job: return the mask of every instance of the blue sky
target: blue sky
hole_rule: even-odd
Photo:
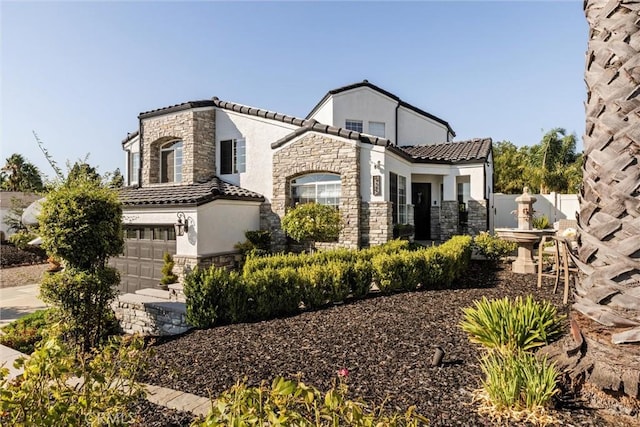
[[[1,161],[18,151],[50,177],[54,175],[31,134],[34,130],[60,165],[86,157],[102,173],[125,167],[120,141],[138,126],[138,113],[174,104],[215,97],[303,118],[328,90],[367,79],[404,100],[450,122],[459,140],[490,136],[494,141],[509,140],[519,146],[537,144],[545,131],[561,126],[581,138],[584,131],[584,61],[588,32],[581,1],[489,2],[156,2],[21,2],[4,0],[1,4]]]

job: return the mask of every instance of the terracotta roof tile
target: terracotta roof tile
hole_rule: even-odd
[[[465,141],[428,145],[402,146],[397,148],[411,157],[416,162],[441,163],[458,163],[478,161],[487,159],[492,149],[492,142],[491,138],[478,138]]]
[[[205,182],[185,185],[161,185],[137,188],[133,187],[127,187],[120,190],[119,195],[120,199],[124,205],[172,205],[191,204],[200,205],[218,199],[263,201],[264,197],[259,194],[223,181],[219,177],[215,177],[210,180]]]

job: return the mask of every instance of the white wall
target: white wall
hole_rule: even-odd
[[[319,122],[325,124],[333,124],[334,120],[333,101],[333,97],[329,96],[325,101],[311,117],[310,115],[310,119],[314,119]]]
[[[273,152],[271,144],[294,131],[297,127],[293,125],[221,109],[217,109],[216,114],[216,169],[221,179],[239,186],[261,194],[269,201],[272,196],[272,158]],[[246,173],[220,175],[220,140],[244,138],[246,142]]]
[[[398,113],[398,124],[399,128],[398,141],[398,145],[404,146],[409,145],[434,144],[447,142],[448,130],[446,126],[431,119],[425,117],[405,107],[400,107]]]
[[[194,230],[197,234],[197,242],[198,252],[205,255],[235,251],[234,247],[235,243],[246,241],[244,232],[248,230],[258,230],[260,226],[260,202],[247,202],[228,200],[215,200],[214,202],[203,205],[198,208],[197,223]],[[198,228],[198,223],[204,225]]]
[[[367,202],[373,201],[377,202],[384,201],[384,182],[385,148],[368,144],[360,144],[360,165],[361,163],[360,174],[361,185],[360,189],[362,201]],[[381,194],[378,196],[374,196],[372,186],[373,176],[381,176]],[[380,165],[378,168],[378,161]]]
[[[579,209],[579,203],[577,194],[562,194],[552,193],[544,195],[537,194],[533,195],[537,199],[533,206],[536,215],[546,215],[551,224],[562,219],[576,219],[576,213]],[[502,194],[493,194],[493,209],[489,209],[493,219],[493,228],[499,228],[503,227],[512,228],[517,227],[517,217],[510,213],[518,208],[515,199],[520,195]]]
[[[363,133],[370,133],[369,122],[385,122],[385,137],[393,141],[396,139],[396,108],[399,102],[368,87],[361,87],[336,94],[329,98],[312,117],[320,122],[335,126],[344,128],[347,119],[363,121]],[[401,105],[398,109],[398,145],[410,145],[447,142],[448,128],[440,123],[419,114]]]

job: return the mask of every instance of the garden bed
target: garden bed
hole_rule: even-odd
[[[470,342],[458,325],[462,317],[462,309],[483,296],[491,298],[532,294],[537,298],[548,298],[565,314],[569,309],[561,304],[562,294],[553,294],[549,281],[541,291],[537,289],[535,275],[515,275],[507,267],[493,271],[483,262],[473,262],[468,275],[455,289],[414,292],[365,299],[295,316],[268,321],[222,326],[206,330],[197,330],[176,338],[160,341],[155,345],[145,382],[203,396],[217,395],[243,377],[253,386],[264,380],[270,381],[277,375],[293,377],[299,374],[304,382],[324,390],[330,387],[339,369],[349,369],[350,396],[384,404],[390,410],[404,410],[412,404],[431,420],[432,425],[494,425],[489,419],[478,416],[471,394],[479,386],[480,372],[478,364],[479,348]],[[578,406],[565,404],[556,414],[566,425],[587,426],[611,425],[591,411]],[[444,365],[437,367],[430,366],[435,344],[445,350]],[[146,408],[144,417],[162,418],[152,408]]]

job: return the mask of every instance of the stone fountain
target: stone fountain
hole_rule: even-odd
[[[544,235],[553,235],[556,230],[540,230],[532,228],[533,205],[537,199],[529,193],[528,187],[524,187],[522,195],[515,199],[517,207],[518,228],[496,228],[495,232],[498,237],[518,243],[518,254],[516,259],[512,264],[512,271],[515,273],[525,274],[536,273],[536,264],[533,258],[533,248],[535,244],[539,242]]]

